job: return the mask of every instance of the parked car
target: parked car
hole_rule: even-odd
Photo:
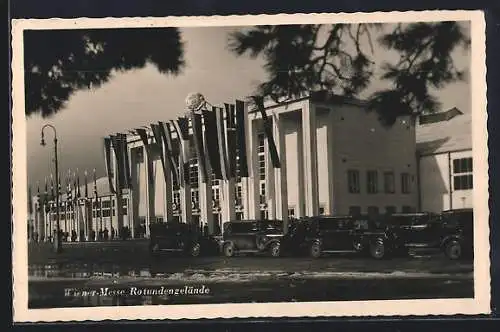
[[[465,257],[473,258],[473,236],[474,232],[473,209],[459,209],[457,210],[452,210],[444,211],[440,214],[440,218],[443,224],[443,247],[444,252],[448,258],[452,259],[467,258]]]
[[[223,254],[227,257],[231,257],[237,254],[248,253],[267,253],[274,257],[280,256],[280,240],[283,235],[283,223],[279,220],[238,220],[224,223],[222,246]]]
[[[387,257],[392,252],[394,245],[394,241],[391,237],[392,233],[388,233],[382,228],[377,226],[376,221],[366,216],[319,216],[315,217],[303,218],[290,224],[289,231],[281,241],[282,247],[282,251],[292,255],[301,254],[308,254],[313,257],[317,258],[326,253],[352,253],[365,254],[377,259],[381,259]]]
[[[472,210],[453,210],[440,213],[429,213],[425,212],[400,214],[393,214],[387,218],[387,225],[390,230],[397,239],[398,246],[401,250],[401,252],[407,254],[411,252],[426,251],[442,251],[449,259],[457,259],[461,258],[468,252],[472,252],[473,224],[473,217]]]
[[[202,254],[214,254],[218,252],[218,243],[214,237],[203,235],[197,225],[177,222],[172,221],[172,222],[155,223],[150,225],[150,250],[152,253],[167,252],[175,252],[190,255],[188,256],[196,257]]]

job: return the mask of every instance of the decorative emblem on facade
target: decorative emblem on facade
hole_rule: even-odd
[[[198,112],[206,105],[206,101],[204,97],[201,93],[195,92],[193,93],[189,93],[185,100],[186,105],[189,111],[194,112]]]

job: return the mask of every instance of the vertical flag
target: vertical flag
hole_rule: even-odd
[[[48,195],[48,186],[47,179],[45,176],[44,181],[45,181],[44,194],[44,198],[46,199]]]
[[[123,155],[123,151],[121,142],[121,138],[117,135],[111,135],[110,138],[112,147],[115,154],[115,162],[116,160],[114,171],[116,174],[116,190],[120,190],[127,187],[126,186],[127,181],[124,166]],[[110,187],[114,177],[110,179]],[[117,193],[114,190],[113,193]]]
[[[194,144],[197,156],[198,161],[199,171],[201,175],[201,182],[205,183],[208,179],[208,175],[206,161],[206,157],[204,152],[203,139],[203,132],[201,120],[201,115],[191,112],[190,116],[191,120],[192,128],[193,132]]]
[[[264,132],[267,138],[270,156],[271,158],[271,162],[274,168],[280,168],[280,162],[277,150],[273,136],[272,132],[272,123],[269,119],[267,115],[264,107],[263,98],[261,97],[254,96],[252,99],[261,115],[263,120],[264,126]]]
[[[149,138],[146,130],[142,128],[138,128],[140,129],[136,129],[136,132],[139,136],[143,144],[147,154],[149,155]]]
[[[51,188],[51,195],[50,193],[51,199],[55,199],[55,194],[54,181],[52,173],[50,176]]]
[[[81,198],[80,182],[79,178],[79,174],[77,171],[77,175],[76,182],[77,192],[76,194],[77,198]]]
[[[84,191],[85,198],[88,198],[88,182],[87,171],[86,169],[84,173],[85,185],[85,193]]]
[[[94,196],[97,200],[98,197],[97,184],[96,172],[96,170],[94,167],[93,171],[93,175],[94,189]]]
[[[38,211],[41,211],[41,201],[40,188],[39,181],[37,181],[37,205]]]
[[[113,194],[116,192],[114,187],[113,184],[113,179],[114,179],[111,168],[111,140],[115,137],[113,136],[110,137],[104,137],[103,141],[104,145],[105,164],[106,172],[108,179],[110,190]]]
[[[66,201],[68,202],[72,200],[71,189],[71,172],[69,169],[66,181],[67,187],[67,192]]]
[[[159,122],[160,131],[165,147],[165,153],[169,160],[169,164],[174,182],[178,183],[179,170],[178,165],[178,161],[176,158],[178,153],[175,151],[170,127],[168,123]]]
[[[248,165],[246,143],[246,136],[245,129],[246,131],[245,107],[244,102],[236,99],[236,128],[237,140],[239,163],[239,176],[244,177],[249,177],[248,169]]]
[[[127,135],[122,133],[119,133],[118,135],[120,143],[123,166],[124,170],[125,170],[124,174],[125,178],[125,187],[127,188],[131,188],[131,168],[128,151],[127,140]]]
[[[211,143],[207,145],[208,154],[211,166],[216,179],[222,179],[221,165],[218,136],[217,129],[216,110],[213,106],[212,111],[204,110],[202,112],[204,120],[205,128],[205,141]]]
[[[28,211],[31,219],[33,212],[33,200],[32,195],[31,184],[28,189]]]
[[[226,143],[226,132],[224,124],[224,109],[217,107],[215,109],[216,119],[217,133],[219,148],[219,155],[221,168],[221,172],[222,178],[226,180],[229,178],[228,171],[228,165]]]
[[[159,146],[160,156],[164,176],[165,180],[165,184],[167,181],[167,170],[165,158],[166,153],[163,152],[162,143],[163,142],[162,137],[162,130],[160,125],[158,124],[151,124],[151,127],[156,144]]]
[[[229,178],[236,178],[236,148],[237,150],[235,119],[235,108],[233,104],[229,105],[230,104],[225,104],[226,113],[227,135],[227,149]]]
[[[189,143],[189,132],[188,119],[184,117],[180,117],[175,121],[171,120],[170,124],[171,123],[174,127],[177,133],[179,141],[180,149],[179,157],[180,169],[179,173],[180,175],[180,182],[182,185],[190,183],[189,174],[189,162],[190,158]]]

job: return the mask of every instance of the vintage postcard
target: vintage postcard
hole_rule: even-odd
[[[490,313],[490,285],[485,38],[485,18],[481,11],[384,12],[380,13],[137,18],[20,19],[12,21],[13,119],[13,288],[14,322],[265,317],[318,317],[483,314]]]

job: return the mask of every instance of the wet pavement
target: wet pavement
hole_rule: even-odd
[[[212,256],[192,258],[166,254],[155,257],[148,254],[146,240],[126,243],[121,242],[101,244],[91,243],[66,245],[62,254],[53,254],[49,246],[37,244],[29,247],[29,308],[38,308],[93,306],[116,306],[150,304],[167,304],[318,301],[372,300],[381,299],[456,298],[473,297],[473,270],[471,261],[450,261],[442,255],[398,258],[377,261],[370,258],[347,255],[333,255],[317,259],[307,257],[279,258],[251,256],[227,258],[220,256]]]

